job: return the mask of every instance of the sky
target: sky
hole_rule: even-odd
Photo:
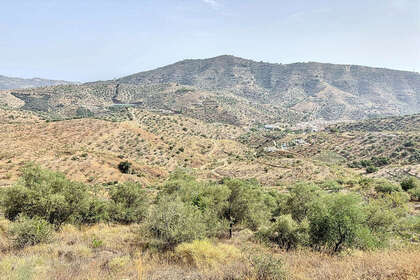
[[[290,63],[311,61],[363,65],[420,72],[420,0],[213,0],[0,0],[0,75],[28,78],[39,77],[83,82],[112,79],[170,64],[184,59],[213,57],[228,54],[258,61],[277,63]]]

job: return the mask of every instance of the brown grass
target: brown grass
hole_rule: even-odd
[[[72,226],[65,226],[61,231],[57,233],[52,243],[38,245],[19,250],[12,248],[8,243],[6,234],[9,223],[4,220],[0,220],[0,272],[0,279],[35,279],[39,280],[56,279],[139,279],[143,280],[168,279],[178,280],[185,279],[242,279],[257,280],[252,268],[246,258],[242,259],[237,256],[231,259],[225,259],[227,253],[218,250],[225,247],[234,251],[253,247],[278,256],[283,259],[284,267],[289,279],[293,280],[366,279],[412,280],[420,278],[420,251],[418,247],[411,249],[386,250],[371,252],[350,252],[346,255],[333,256],[307,250],[301,250],[285,252],[279,252],[265,248],[253,243],[244,234],[238,234],[231,240],[215,242],[211,250],[203,251],[210,243],[195,248],[192,252],[198,252],[199,261],[207,261],[208,255],[212,264],[212,270],[205,266],[189,265],[182,257],[175,252],[168,252],[164,253],[143,249],[139,241],[140,234],[136,225],[126,226],[101,224],[79,229]],[[244,256],[255,251],[244,251]],[[215,258],[223,260],[219,263],[215,262]]]
[[[286,263],[293,278],[298,280],[321,279],[328,280],[341,279],[345,280],[356,279],[368,279],[370,280],[377,279],[413,280],[420,279],[420,251],[417,249],[407,249],[403,250],[388,250],[373,252],[355,252],[351,255],[347,256],[334,256],[308,251],[297,251],[288,253],[283,256]]]

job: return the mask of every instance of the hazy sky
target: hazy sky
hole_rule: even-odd
[[[86,81],[109,79],[151,69],[188,58],[205,58],[228,54],[261,61],[284,63],[311,61],[354,64],[420,71],[420,0],[237,0],[54,0],[0,0],[0,75]]]

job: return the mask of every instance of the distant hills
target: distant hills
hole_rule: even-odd
[[[37,78],[27,79],[11,77],[4,76],[0,75],[0,90],[12,89],[31,88],[49,86],[59,85],[66,84],[75,84],[72,82],[56,80],[52,80]]]
[[[8,91],[0,95],[0,103],[13,107],[53,114],[59,117],[67,117],[89,115],[105,115],[125,107],[139,107],[143,109],[168,113],[178,113],[205,121],[244,125],[260,123],[291,123],[315,121],[326,121],[357,120],[378,117],[420,113],[420,73],[352,65],[340,65],[311,62],[307,63],[275,64],[254,61],[231,56],[220,56],[211,59],[186,60],[150,71],[135,74],[115,80],[88,83],[80,85],[63,85],[40,88]]]

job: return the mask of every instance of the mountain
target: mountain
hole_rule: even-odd
[[[5,92],[0,96],[0,102],[13,107],[53,114],[57,117],[67,117],[91,115],[101,116],[110,114],[127,106],[168,113],[177,113],[210,122],[219,122],[237,125],[247,125],[259,123],[293,123],[315,121],[331,122],[345,120],[358,120],[379,117],[420,113],[420,73],[352,65],[340,65],[311,62],[307,63],[275,64],[253,61],[231,56],[220,56],[208,59],[186,60],[153,70],[139,73],[111,81],[92,82],[81,85],[64,85],[35,89],[16,90]]]
[[[72,82],[56,80],[50,80],[38,78],[27,79],[11,77],[8,77],[0,75],[0,90],[12,89],[31,88],[39,87],[50,86],[65,84],[73,84]]]

